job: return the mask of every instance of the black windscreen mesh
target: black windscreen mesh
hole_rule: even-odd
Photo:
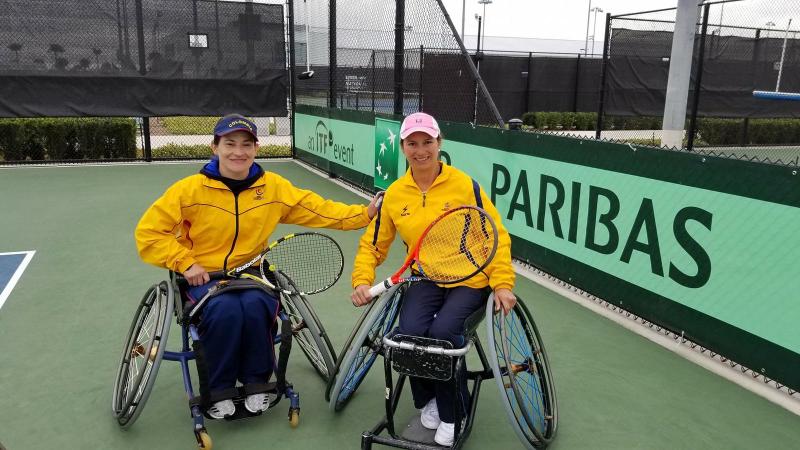
[[[284,115],[286,110],[286,68],[283,6],[279,5],[200,0],[4,0],[0,4],[0,72],[0,116],[140,115],[219,114],[233,108],[245,114]]]

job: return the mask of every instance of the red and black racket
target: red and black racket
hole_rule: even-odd
[[[496,252],[498,244],[498,233],[494,222],[487,212],[475,206],[460,206],[446,212],[433,221],[424,231],[402,266],[395,274],[370,289],[370,295],[376,297],[392,286],[402,282],[427,280],[440,284],[452,284],[466,280],[479,273],[490,263]],[[402,277],[410,267],[415,272],[412,276]]]

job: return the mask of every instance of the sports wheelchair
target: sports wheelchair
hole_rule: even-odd
[[[122,429],[132,426],[142,411],[152,389],[162,360],[176,361],[181,364],[184,386],[189,399],[189,407],[194,426],[194,432],[199,448],[212,449],[212,442],[204,423],[205,412],[200,397],[194,394],[188,361],[196,360],[196,353],[189,346],[198,340],[197,319],[199,312],[187,297],[188,283],[180,275],[170,272],[170,278],[153,285],[147,290],[138,307],[126,339],[115,381],[112,402],[112,414]],[[300,405],[298,393],[286,379],[286,369],[293,341],[297,343],[323,381],[329,381],[336,360],[335,353],[322,324],[304,295],[279,292],[279,311],[280,327],[273,341],[279,346],[274,370],[275,380],[264,386],[269,398],[269,409],[275,407],[284,396],[289,400],[288,421],[293,428],[299,424]],[[180,351],[166,350],[172,314],[181,328],[182,347]],[[233,420],[262,414],[250,414],[242,405],[246,392],[239,386],[239,395],[234,399],[237,413],[225,420]],[[290,278],[278,270],[275,274],[276,285],[283,291],[299,292]],[[221,274],[212,274],[213,280],[222,278]],[[220,279],[222,284],[234,281],[231,279]]]
[[[451,343],[428,338],[394,335],[393,330],[398,319],[406,284],[398,284],[371,303],[360,318],[347,341],[327,388],[326,397],[332,410],[339,411],[345,407],[365,377],[378,355],[383,355],[386,387],[385,403],[386,415],[376,426],[362,434],[361,449],[371,449],[373,443],[404,449],[443,449],[433,441],[434,430],[423,429],[414,416],[404,431],[399,433],[394,418],[404,383],[408,376],[417,376],[440,380],[449,380],[464,366],[466,353],[473,346],[482,362],[481,370],[468,370],[465,377],[472,382],[470,391],[466,417],[462,417],[462,408],[456,407],[455,435],[452,449],[461,448],[471,431],[482,380],[494,378],[508,419],[521,442],[529,449],[546,447],[555,436],[558,422],[558,411],[555,390],[548,360],[539,332],[528,309],[520,299],[508,315],[495,312],[493,294],[488,296],[485,309],[479,310],[466,320],[467,345],[461,349],[448,348]],[[485,317],[488,358],[478,337],[477,329]],[[393,383],[393,370],[399,373],[398,381]]]

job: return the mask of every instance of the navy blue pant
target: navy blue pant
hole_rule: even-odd
[[[274,341],[278,301],[260,288],[225,292],[210,299],[203,310],[198,328],[208,371],[208,385],[211,397],[233,388],[238,380],[243,384],[268,382],[274,367]],[[213,281],[204,285],[191,288],[189,292],[192,297],[199,300],[217,282]]]
[[[452,288],[442,288],[431,282],[421,281],[412,284],[407,288],[400,311],[398,332],[407,335],[427,337],[451,342],[455,348],[461,348],[466,344],[465,329],[465,320],[477,310],[485,306],[486,294],[484,290],[461,286]],[[455,423],[453,380],[445,382],[421,378],[411,377],[410,384],[415,407],[419,409],[424,406],[435,397],[440,418],[443,422]],[[467,407],[468,395],[465,365],[463,370],[455,376],[459,386],[458,392],[461,397],[458,402],[463,408]],[[466,409],[461,413],[466,415]]]

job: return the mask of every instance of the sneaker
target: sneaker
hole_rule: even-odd
[[[249,412],[254,414],[257,413],[262,412],[267,410],[269,406],[269,399],[266,393],[255,393],[247,396],[245,400],[245,407]]]
[[[453,443],[454,439],[454,423],[441,422],[437,429],[436,433],[434,437],[434,441],[438,444],[442,446],[451,447]]]
[[[438,428],[441,422],[439,417],[437,404],[435,398],[432,398],[421,410],[420,420],[422,425],[427,429],[433,430]]]
[[[225,417],[233,415],[235,412],[235,405],[231,399],[227,399],[215,403],[207,410],[207,414],[211,417],[215,419],[224,419]]]

